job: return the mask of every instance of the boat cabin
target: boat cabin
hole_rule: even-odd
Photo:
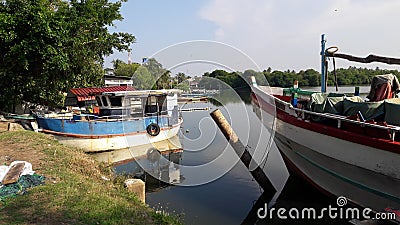
[[[160,90],[154,91],[151,90],[147,91],[133,91],[111,92],[105,92],[95,96],[98,107],[98,116],[109,116],[136,117],[134,118],[144,117],[166,115],[172,116],[173,113],[177,113],[178,107],[177,94],[180,90]]]

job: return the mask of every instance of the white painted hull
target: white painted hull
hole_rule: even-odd
[[[153,136],[149,135],[146,131],[120,136],[102,137],[96,138],[74,137],[59,135],[55,135],[56,139],[61,143],[66,145],[83,149],[86,152],[98,152],[112,150],[128,148],[133,146],[137,146],[149,144],[162,141],[170,138],[176,136],[180,128],[181,123],[169,128],[162,128],[160,132],[157,136]]]
[[[309,135],[314,135],[306,131],[302,135],[303,129],[294,127],[277,119],[277,124],[278,130],[276,131],[275,142],[278,148],[284,156],[299,172],[316,186],[336,196],[344,196],[353,202],[364,207],[369,207],[378,212],[383,212],[388,207],[396,209],[400,209],[400,180],[386,176],[376,172],[338,160],[340,153],[347,150],[352,157],[359,157],[374,162],[373,155],[362,154],[362,146],[358,146],[361,154],[357,154],[357,149],[351,149],[341,148],[342,140],[333,140],[328,137],[322,137],[316,132],[314,137]],[[310,147],[309,140],[314,140],[315,143],[325,143],[321,145],[319,144]],[[338,157],[331,157],[323,153],[330,152],[331,154],[337,152]],[[294,131],[300,135],[293,135]],[[356,162],[362,162],[360,159]],[[289,128],[290,132],[287,132]],[[321,149],[320,151],[315,149]]]
[[[334,159],[359,167],[389,176],[395,178],[400,179],[400,158],[398,154],[392,152],[384,151],[372,147],[351,142],[315,132],[309,130],[294,126],[278,119],[276,125],[276,132],[286,137],[291,141],[299,143],[303,146],[313,150],[315,152]]]

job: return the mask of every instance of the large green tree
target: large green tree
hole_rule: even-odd
[[[105,56],[112,54],[114,50],[128,50],[135,39],[133,35],[126,33],[110,33],[107,27],[114,26],[114,21],[123,19],[119,11],[122,1],[93,0],[3,0],[0,4],[0,109],[7,110],[24,101],[54,106],[62,104],[63,93],[74,87],[82,87],[100,84],[104,72],[102,65]]]
[[[117,60],[113,61],[114,66],[114,70],[113,71],[116,76],[123,76],[130,77],[134,76],[135,73],[137,69],[141,66],[139,63],[135,63],[127,64],[120,60]]]
[[[134,87],[139,90],[148,90],[152,89],[156,81],[155,79],[148,69],[144,66],[139,66],[132,77]]]
[[[115,75],[120,76],[126,76],[131,77],[134,87],[139,90],[155,89],[159,89],[168,88],[171,86],[171,80],[170,71],[166,70],[156,59],[151,58],[141,65],[137,63],[127,64],[121,60],[118,59],[113,61],[113,71]]]
[[[162,75],[157,78],[155,86],[152,88],[157,89],[167,89],[171,88],[172,85],[171,72],[167,70]]]

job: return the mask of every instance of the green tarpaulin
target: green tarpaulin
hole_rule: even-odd
[[[332,97],[331,95],[319,93],[317,93],[311,95],[310,108],[312,111],[322,113],[341,114],[343,110],[343,101],[345,97],[343,96],[336,96]]]
[[[385,110],[384,105],[384,101],[376,102],[365,102],[358,96],[351,97],[347,97],[342,94],[330,94],[316,93],[311,95],[311,100],[309,105],[309,109],[314,112],[335,114],[336,115],[351,116],[356,115],[359,111],[363,116],[365,120],[373,119],[384,114]],[[311,118],[316,121],[322,121],[323,118],[315,116]]]
[[[337,115],[341,115],[349,117],[358,114],[359,111],[365,120],[384,121],[392,125],[400,126],[400,98],[396,98],[388,99],[382,101],[376,102],[364,102],[360,97],[356,96],[352,97],[340,96],[333,96],[332,94],[314,93],[311,97],[308,107],[308,109],[314,112],[323,113],[328,113]],[[314,121],[325,121],[326,119],[319,116],[313,116],[310,118]]]
[[[311,97],[310,102],[308,107],[311,111],[321,113],[327,113],[340,115],[343,111],[343,105],[344,95],[341,96],[323,93],[315,93],[311,95]],[[314,121],[322,121],[326,119],[318,116],[313,116],[310,118]]]
[[[368,120],[375,119],[380,116],[384,114],[385,111],[384,106],[384,101],[374,102],[361,102],[353,101],[349,99],[345,99],[343,102],[343,115],[348,116],[352,116],[357,114],[357,112],[360,112],[365,120]]]
[[[385,105],[385,121],[389,124],[393,125],[400,126],[400,98],[391,98],[393,99],[389,99],[385,100],[384,107]]]

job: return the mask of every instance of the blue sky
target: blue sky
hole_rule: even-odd
[[[183,42],[195,40],[207,40],[216,41],[232,46],[248,55],[257,65],[260,71],[269,67],[279,70],[304,70],[310,68],[319,70],[320,62],[320,37],[322,33],[326,34],[328,46],[337,45],[342,53],[348,53],[364,57],[371,53],[385,56],[400,57],[400,36],[399,23],[400,1],[396,0],[298,0],[294,1],[282,0],[250,0],[246,1],[234,0],[174,1],[148,0],[144,1],[128,0],[122,7],[121,12],[124,18],[122,22],[117,22],[112,31],[122,31],[134,34],[137,40],[132,46],[132,60],[140,63],[141,57],[148,57],[169,46]],[[338,67],[347,67],[351,65],[359,67],[381,67],[399,69],[398,66],[385,66],[381,64],[373,64],[365,65],[337,60]],[[106,58],[105,66],[111,66],[110,61],[116,58],[127,61],[127,52],[114,54]],[[220,53],[210,48],[206,50],[211,55]],[[201,70],[185,70],[190,73],[202,73]],[[226,61],[234,60],[234,56],[226,56]],[[192,50],[187,47],[187,53]]]

